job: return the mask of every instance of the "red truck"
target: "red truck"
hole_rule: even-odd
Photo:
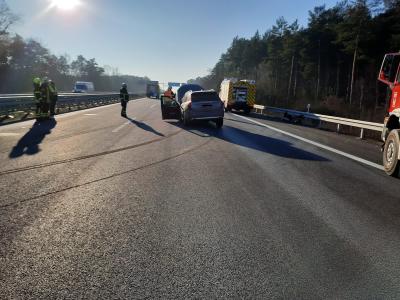
[[[400,156],[400,80],[400,52],[398,53],[394,53],[386,54],[384,59],[378,76],[378,80],[387,86],[387,115],[384,120],[384,128],[382,134],[382,139],[384,143],[383,152],[383,164],[385,172],[389,175],[397,177],[399,176],[400,162],[399,164]]]

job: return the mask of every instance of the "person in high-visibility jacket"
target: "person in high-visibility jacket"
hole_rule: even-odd
[[[171,98],[172,100],[175,96],[175,95],[172,90],[172,87],[168,87],[168,89],[164,92],[164,96],[167,97]]]
[[[34,97],[36,104],[36,112],[35,110],[36,115],[38,115],[40,111],[40,106],[41,92],[40,88],[41,84],[41,79],[37,77],[33,79],[33,86],[34,92],[33,90],[34,96]]]
[[[50,80],[49,82],[50,98],[50,116],[54,116],[55,114],[55,109],[58,98],[58,92],[55,84],[54,81]]]
[[[39,116],[38,114],[39,119],[48,119],[49,117],[49,107],[51,99],[50,94],[51,96],[49,79],[46,77],[44,77],[40,87],[41,94],[40,105],[40,111]]]
[[[120,91],[120,99],[122,108],[121,112],[121,116],[126,118],[127,117],[126,112],[127,104],[129,100],[129,94],[127,88],[127,84],[125,83],[123,83],[121,88]]]

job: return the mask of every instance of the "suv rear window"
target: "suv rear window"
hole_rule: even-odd
[[[199,93],[193,93],[191,96],[191,98],[192,102],[209,101],[220,101],[220,99],[217,93],[213,92],[203,92]]]

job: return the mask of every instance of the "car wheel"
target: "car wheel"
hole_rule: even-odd
[[[220,118],[215,121],[216,125],[216,127],[219,128],[217,129],[222,128],[223,124],[223,120],[225,119],[222,118]]]

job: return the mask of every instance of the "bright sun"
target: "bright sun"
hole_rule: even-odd
[[[59,8],[57,9],[66,10],[71,10],[75,8],[81,4],[81,1],[79,0],[51,0],[52,6]]]

